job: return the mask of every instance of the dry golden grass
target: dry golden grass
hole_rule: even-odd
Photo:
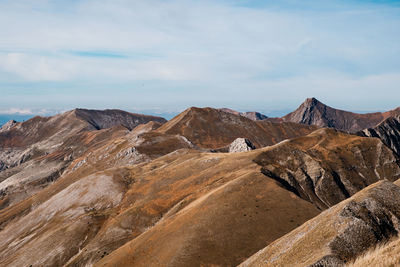
[[[370,250],[361,256],[356,259],[356,260],[347,266],[351,267],[363,267],[367,266],[384,267],[389,267],[400,266],[400,239],[398,236],[397,238],[389,242],[381,244]]]

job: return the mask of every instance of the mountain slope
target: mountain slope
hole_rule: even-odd
[[[107,110],[103,111],[78,109],[50,117],[35,117],[25,122],[19,123],[11,122],[0,130],[0,209],[13,204],[37,192],[53,182],[64,172],[73,160],[83,155],[86,151],[95,149],[108,141],[124,136],[128,133],[129,129],[152,120],[164,122],[164,118],[134,114],[118,110]]]
[[[119,110],[93,110],[77,109],[50,117],[35,117],[27,121],[13,125],[9,130],[0,132],[0,148],[22,148],[40,142],[50,143],[52,145],[56,145],[68,136],[84,131],[105,129],[120,125],[130,130],[141,124],[151,121],[155,121],[163,123],[167,121],[163,118],[145,115],[135,114]]]
[[[385,120],[375,127],[366,129],[357,133],[362,136],[372,137],[376,137],[381,139],[383,143],[389,147],[399,155],[400,155],[400,115],[395,117],[391,117]]]
[[[115,109],[103,110],[96,110],[78,109],[74,110],[74,111],[77,118],[85,121],[92,125],[97,130],[101,129],[110,128],[114,126],[120,125],[130,130],[141,124],[147,123],[151,121],[162,123],[167,122],[164,118],[153,116],[145,115],[141,114],[131,113],[124,111]]]
[[[314,126],[308,126],[300,124],[290,123],[277,123],[269,122],[264,120],[260,121],[254,121],[247,118],[220,110],[209,108],[197,108],[193,107],[186,110],[160,127],[156,132],[171,134],[178,134],[184,136],[194,144],[202,148],[215,149],[227,146],[237,138],[247,138],[258,148],[274,144],[285,139],[305,135],[318,128]]]
[[[1,265],[18,265],[24,263],[48,266],[60,265],[69,261],[68,266],[83,265],[96,262],[130,240],[134,240],[139,247],[134,253],[145,253],[138,260],[147,265],[156,260],[174,260],[170,257],[182,252],[185,258],[177,261],[186,264],[199,262],[199,255],[208,251],[209,255],[200,260],[206,262],[239,263],[265,244],[265,240],[273,240],[320,212],[313,205],[297,197],[260,173],[259,168],[246,153],[227,154],[203,153],[192,151],[178,151],[145,164],[124,168],[112,169],[85,177],[77,178],[70,174],[61,178],[57,182],[28,201],[40,201],[38,207],[31,202],[30,207],[36,207],[21,217],[2,225],[4,229],[0,232]],[[231,228],[240,229],[235,236],[231,236]],[[49,250],[48,245],[57,243],[57,249]],[[133,258],[122,252],[123,261]],[[86,191],[83,198],[73,197]],[[193,225],[193,215],[197,218],[197,225]],[[254,196],[243,202],[244,196]],[[158,254],[153,248],[163,249]],[[198,248],[188,245],[191,243],[197,244]],[[9,213],[18,207],[8,208]],[[280,217],[282,221],[275,221],[275,217]],[[183,242],[171,242],[177,238]],[[3,213],[0,218],[6,220]],[[105,185],[108,190],[101,190]],[[219,257],[223,252],[226,257]],[[17,211],[19,217],[22,212]]]
[[[383,243],[398,234],[400,230],[398,222],[400,218],[400,187],[388,181],[381,181],[362,190],[352,197],[338,204],[322,213],[271,244],[251,257],[243,263],[240,267],[251,266],[341,266],[353,260],[366,251],[379,243]]]
[[[400,162],[398,157],[377,138],[364,138],[339,132],[333,129],[323,128],[305,136],[285,141],[275,146],[270,150],[264,150],[254,161],[262,167],[261,171],[266,175],[282,183],[285,187],[304,199],[314,203],[317,207],[324,209],[332,206],[354,194],[366,186],[382,179],[387,179],[394,181],[400,178]]]
[[[400,108],[395,109],[387,112],[382,113],[378,112],[374,113],[360,114],[335,109],[324,104],[314,98],[308,98],[294,111],[281,118],[282,121],[287,121],[306,124],[309,125],[315,125],[321,127],[329,127],[350,132],[356,132],[364,129],[373,127],[387,118],[396,115],[400,115]]]
[[[95,168],[66,172],[53,184],[27,199],[0,212],[0,265],[19,265],[28,263],[35,265],[52,266],[56,265],[81,266],[96,264],[100,266],[138,266],[163,264],[177,266],[230,266],[237,265],[256,252],[318,214],[321,210],[334,205],[346,197],[344,189],[350,195],[376,181],[386,178],[393,181],[399,178],[400,168],[393,151],[385,147],[379,139],[362,137],[341,133],[331,129],[321,129],[307,136],[298,138],[260,149],[242,153],[209,153],[193,150],[178,150],[151,161],[131,166],[115,167],[100,171]],[[108,151],[118,151],[118,143]],[[341,175],[338,181],[333,177],[335,172]],[[102,150],[107,157],[107,145]],[[149,132],[159,137],[160,132]],[[284,182],[286,176],[292,179]]]

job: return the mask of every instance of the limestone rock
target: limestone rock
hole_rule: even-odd
[[[8,131],[9,130],[18,123],[14,120],[11,120],[9,121],[0,128],[0,132]]]
[[[239,152],[243,152],[253,150],[255,149],[255,147],[251,142],[251,141],[245,138],[238,138],[232,142],[229,146],[229,152],[232,153]]]
[[[257,112],[240,112],[227,108],[222,108],[219,110],[226,112],[240,116],[245,117],[254,121],[263,120],[268,118],[269,117],[261,113]]]

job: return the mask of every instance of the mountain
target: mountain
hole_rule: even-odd
[[[132,129],[142,123],[153,121],[162,123],[166,121],[162,118],[130,113],[118,110],[107,110],[103,111],[78,109],[50,117],[35,117],[25,122],[17,123],[12,121],[1,128],[0,135],[0,209],[8,206],[36,193],[58,179],[73,161],[83,155],[87,151],[93,150],[112,140],[125,136]]]
[[[117,125],[121,125],[130,130],[141,124],[144,124],[150,121],[153,121],[161,123],[165,123],[167,121],[163,118],[154,116],[145,115],[141,114],[131,113],[125,111],[113,109],[107,110],[95,110],[79,109],[75,109],[74,112],[76,117],[92,125],[97,130],[101,129],[110,128]]]
[[[387,179],[394,181],[400,178],[400,159],[377,138],[360,138],[354,135],[345,134],[332,129],[323,128],[305,136],[285,141],[275,146],[275,149],[265,151],[253,160],[262,167],[260,172],[278,181],[288,189],[304,199],[311,202],[321,209],[326,209],[336,204],[354,194],[366,186],[382,179]]]
[[[400,155],[400,115],[395,117],[390,117],[385,120],[375,127],[366,129],[357,133],[362,136],[372,137],[376,137],[381,139],[383,143],[389,147],[399,155]]]
[[[398,223],[400,216],[400,187],[388,181],[380,181],[364,189],[350,198],[332,207],[274,242],[245,261],[240,267],[253,266],[343,266],[378,244],[383,244],[397,235],[400,231]],[[383,258],[376,258],[376,264],[362,266],[381,266]]]
[[[182,266],[231,266],[239,264],[258,251],[312,218],[369,185],[383,179],[394,181],[400,178],[400,168],[397,156],[378,139],[346,134],[330,129],[320,129],[306,136],[291,139],[272,146],[241,153],[211,153],[190,148],[179,149],[150,161],[134,165],[108,166],[103,170],[85,163],[82,167],[74,170],[73,163],[54,183],[20,202],[0,211],[0,265],[9,266],[31,265],[50,266],[155,266],[159,265]],[[113,139],[113,146],[105,143],[90,159],[102,156],[113,160],[120,146],[132,138],[126,137]],[[149,144],[165,134],[157,131],[163,127],[137,136],[138,140],[149,134]]]
[[[64,173],[75,172],[85,174],[113,167],[150,161],[156,158],[182,148],[212,148],[206,141],[220,138],[225,142],[219,142],[217,147],[224,147],[221,151],[228,152],[230,143],[238,137],[249,136],[258,142],[259,147],[276,143],[286,138],[310,133],[315,127],[287,123],[277,124],[265,121],[255,122],[249,119],[220,111],[212,109],[201,112],[188,112],[193,120],[189,127],[193,131],[185,136],[186,132],[157,130],[166,121],[162,118],[129,113],[117,110],[108,110],[102,111],[77,109],[51,117],[35,117],[23,123],[11,123],[0,132],[0,171],[0,208],[4,208],[36,193],[55,181]],[[210,136],[204,136],[202,131],[210,129]],[[201,122],[208,119],[207,129]],[[202,134],[202,139],[198,140],[193,137]],[[191,140],[200,141],[192,144]],[[223,121],[227,115],[229,120]],[[172,128],[177,128],[174,123]]]
[[[0,266],[235,266],[239,264],[266,264],[265,259],[273,260],[272,265],[291,266],[303,261],[308,264],[340,263],[356,260],[364,252],[394,237],[398,231],[398,187],[391,183],[400,180],[400,158],[395,152],[384,144],[385,138],[371,138],[334,129],[286,121],[282,118],[253,120],[241,115],[210,108],[189,108],[168,122],[161,118],[129,113],[117,110],[95,111],[78,109],[51,117],[36,117],[22,123],[11,122],[0,131],[0,249]],[[382,124],[387,132],[398,124],[388,117]]]
[[[276,123],[263,120],[259,121],[254,121],[245,117],[236,115],[232,113],[212,108],[199,108],[193,107],[186,110],[163,125],[155,131],[161,133],[172,134],[176,134],[184,136],[191,142],[199,147],[209,149],[218,149],[227,146],[237,138],[246,138],[252,142],[257,148],[275,144],[285,139],[305,135],[317,129],[317,127],[293,123]]]
[[[22,147],[43,141],[55,143],[69,135],[84,131],[105,129],[120,125],[130,130],[139,125],[151,121],[157,121],[163,123],[167,121],[163,118],[131,113],[119,110],[105,110],[103,111],[97,110],[76,109],[51,117],[41,117],[37,116],[27,121],[21,123],[17,123],[10,131],[0,133],[0,147],[4,148],[11,147]]]
[[[258,112],[240,112],[227,108],[222,108],[218,110],[230,113],[241,116],[248,118],[255,121],[259,120],[263,120],[268,118],[267,116],[262,114]]]
[[[386,112],[380,112],[363,114],[359,114],[341,110],[335,109],[324,104],[314,98],[308,98],[294,111],[281,118],[271,119],[274,121],[287,121],[306,124],[309,125],[315,125],[321,127],[330,127],[349,132],[356,132],[364,129],[373,127],[389,117],[400,115],[400,107],[396,109]]]

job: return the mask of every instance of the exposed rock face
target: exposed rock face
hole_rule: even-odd
[[[283,117],[282,120],[310,125],[315,125],[321,127],[329,127],[350,132],[356,132],[368,128],[374,127],[388,117],[398,115],[400,114],[400,108],[390,111],[382,113],[378,112],[377,113],[359,114],[336,109],[335,109],[324,104],[314,98],[308,98],[305,102],[301,104],[299,108]]]
[[[237,138],[248,138],[257,147],[263,147],[277,143],[285,139],[296,137],[308,134],[317,129],[317,127],[294,123],[275,123],[264,120],[258,121],[254,121],[244,117],[216,109],[208,108],[197,108],[193,107],[186,110],[160,127],[156,131],[161,133],[181,135],[185,137],[196,146],[207,149],[217,149],[228,146]]]
[[[229,145],[229,151],[230,153],[235,152],[244,152],[248,151],[256,149],[255,148],[255,147],[251,142],[251,141],[245,138],[237,138],[236,140]]]
[[[295,266],[343,266],[377,244],[386,241],[400,232],[400,188],[389,181],[381,181],[364,189],[352,197],[327,210],[271,244],[248,259],[241,266]]]
[[[15,120],[11,120],[9,121],[0,128],[0,132],[8,131],[9,130],[17,124],[17,122]]]
[[[361,138],[354,135],[345,134],[332,129],[320,129],[307,136],[285,141],[260,154],[254,161],[262,167],[261,171],[266,175],[278,181],[286,188],[304,199],[313,203],[321,209],[330,207],[351,196],[366,186],[383,179],[394,181],[400,178],[399,158],[377,138]]]
[[[227,108],[222,108],[219,110],[237,115],[245,117],[250,119],[254,121],[267,119],[268,117],[265,115],[258,112],[240,112]]]
[[[357,133],[362,136],[372,137],[376,137],[381,139],[383,143],[389,147],[399,155],[400,155],[400,116],[395,117],[391,117],[387,119],[374,128],[366,129]]]
[[[75,112],[77,118],[82,119],[87,122],[91,124],[97,130],[101,129],[110,128],[114,126],[120,125],[125,127],[130,130],[141,124],[144,124],[150,121],[155,121],[161,123],[165,123],[166,121],[164,118],[152,116],[131,113],[120,110],[95,110],[77,109],[73,112]]]

